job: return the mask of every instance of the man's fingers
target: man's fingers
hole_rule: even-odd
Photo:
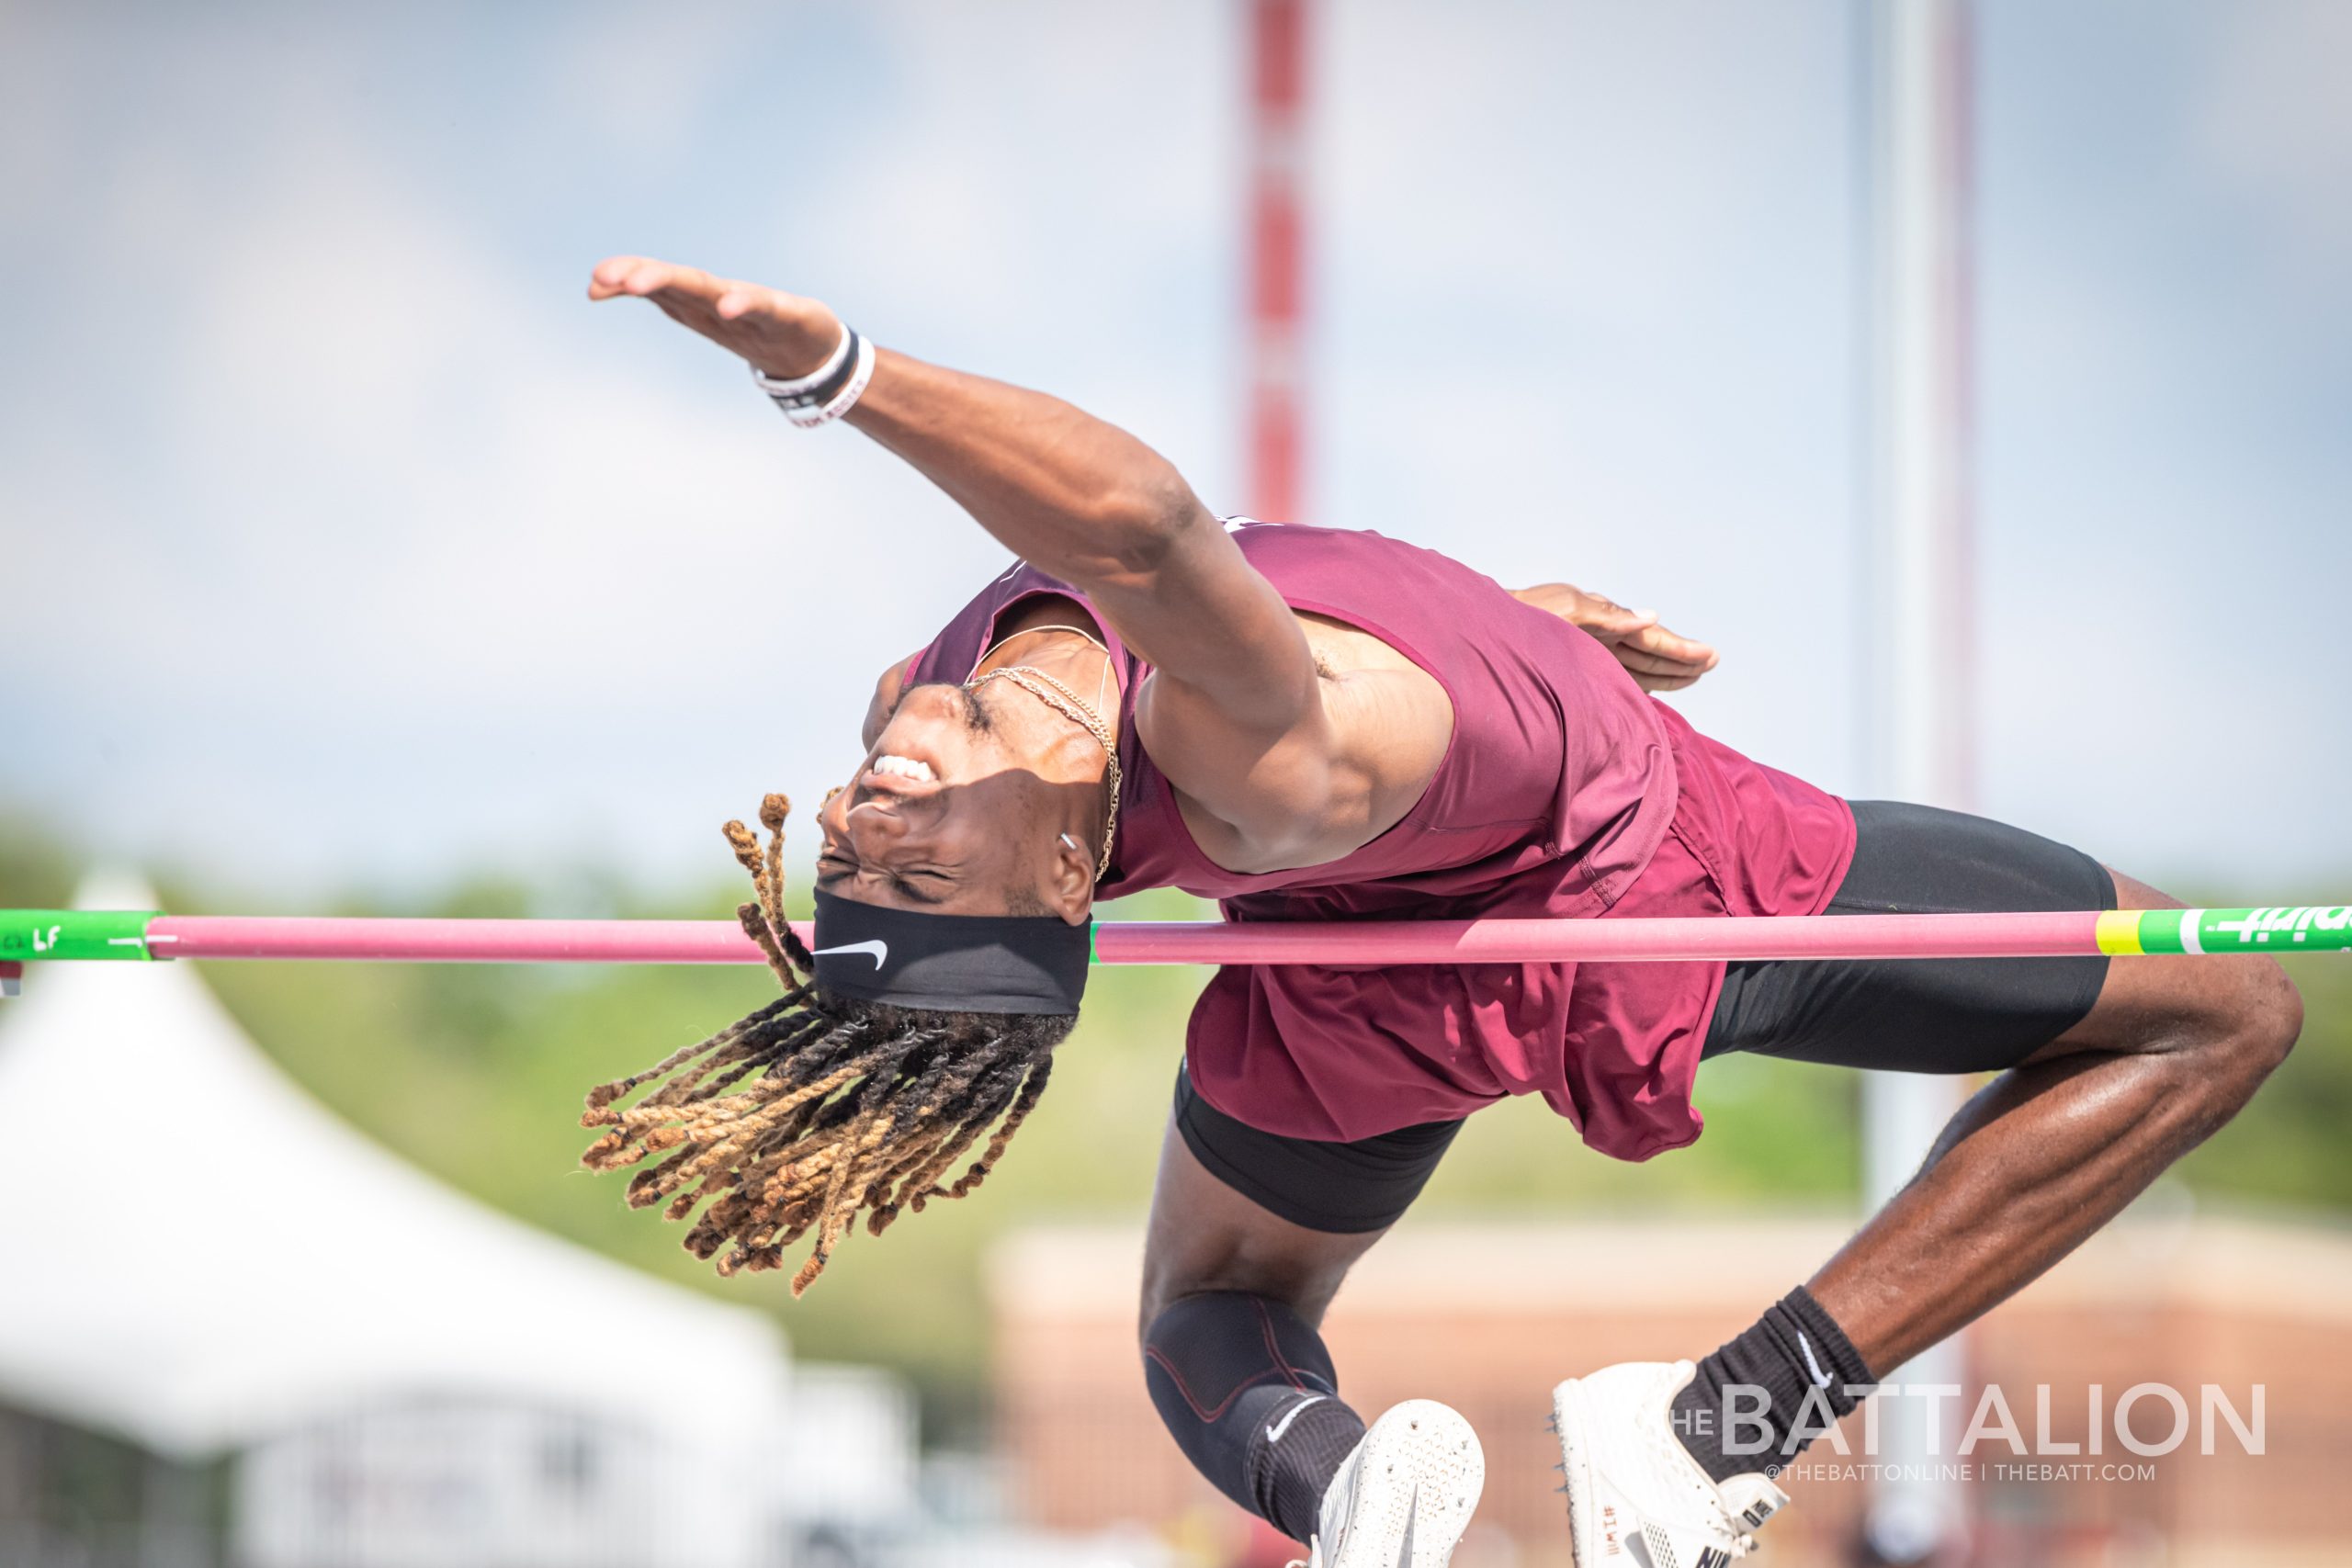
[[[701,270],[678,265],[650,257],[628,255],[608,258],[593,269],[590,291],[591,299],[605,299],[622,295],[653,299],[666,309],[677,307],[673,312],[713,314],[718,299],[726,292],[751,287],[725,282]]]
[[[591,299],[607,299],[620,296],[649,297],[672,287],[688,271],[652,258],[639,256],[617,256],[599,264],[592,273],[590,291]]]
[[[785,306],[797,301],[781,290],[754,283],[727,281],[720,284],[712,303],[713,311],[722,320],[732,321],[747,318],[773,317],[783,314]]]
[[[717,309],[719,299],[730,292],[754,290],[753,287],[720,280],[705,272],[643,256],[616,256],[599,264],[592,272],[590,299],[645,298],[673,321],[740,353],[742,345],[730,340],[729,322]]]
[[[1672,632],[1653,623],[1627,640],[1629,644],[1645,652],[1705,668],[1712,668],[1717,660],[1716,652],[1711,646]]]
[[[592,268],[589,298],[644,297],[666,316],[773,376],[803,375],[814,368],[839,342],[844,330],[836,316],[817,302],[754,283],[718,276],[702,270],[635,254],[608,257]]]
[[[1632,610],[1604,600],[1594,605],[1585,607],[1575,619],[1575,624],[1605,643],[1613,645],[1639,637],[1655,625],[1656,612]]]
[[[1706,665],[1649,653],[1627,644],[1619,644],[1612,650],[1623,666],[1637,674],[1694,678],[1706,671]]]
[[[1669,637],[1664,649],[1652,647],[1645,638],[1631,639],[1614,644],[1611,649],[1623,666],[1642,678],[1654,677],[1677,679],[1688,683],[1713,670],[1720,661],[1714,649],[1685,639]]]
[[[610,299],[625,292],[627,280],[635,268],[649,259],[632,255],[620,255],[605,258],[592,270],[589,296],[593,299]]]
[[[650,296],[669,287],[679,270],[668,264],[649,258],[639,260],[621,281],[624,291],[639,297]]]

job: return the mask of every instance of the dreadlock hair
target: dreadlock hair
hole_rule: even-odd
[[[920,1213],[930,1200],[963,1198],[982,1182],[1042,1095],[1055,1047],[1076,1022],[1070,1016],[919,1010],[841,996],[815,986],[813,958],[784,916],[781,854],[787,798],[769,793],[759,816],[771,836],[764,849],[741,821],[729,821],[724,832],[753,883],[754,898],[739,906],[738,917],[784,987],[783,997],[644,1070],[590,1090],[582,1125],[611,1129],[583,1152],[582,1164],[602,1172],[663,1156],[631,1178],[626,1198],[631,1208],[664,1204],[664,1218],[681,1222],[707,1203],[684,1237],[684,1247],[725,1275],[781,1268],[786,1248],[813,1234],[814,1247],[791,1281],[797,1298],[817,1276],[863,1210],[869,1234],[879,1235],[908,1207]],[[947,1172],[986,1134],[983,1152],[951,1183]],[[659,1079],[660,1086],[628,1107],[619,1102]]]

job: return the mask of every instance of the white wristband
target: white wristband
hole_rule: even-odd
[[[850,411],[861,397],[874,372],[876,355],[872,340],[856,335],[856,364],[852,375],[841,390],[820,408],[797,408],[784,406],[786,416],[797,427],[812,428],[837,419]]]
[[[844,323],[842,338],[819,367],[806,376],[789,378],[771,378],[755,365],[750,367],[752,378],[761,389],[772,397],[787,396],[804,393],[819,386],[839,370],[850,353],[855,335]]]

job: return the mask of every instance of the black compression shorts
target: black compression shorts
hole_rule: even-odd
[[[1430,1177],[1462,1124],[1459,1121],[1435,1121],[1348,1143],[1290,1138],[1252,1128],[1211,1106],[1195,1093],[1180,1062],[1172,1122],[1195,1158],[1223,1183],[1279,1216],[1306,1228],[1331,1233],[1361,1233],[1384,1229],[1405,1213]]]
[[[1706,1057],[1739,1052],[1876,1070],[1956,1075],[2006,1069],[2062,1035],[2088,1014],[2105,980],[2107,958],[1747,963],[1729,964],[1702,1051]],[[2111,875],[2088,855],[2022,830],[1966,815],[1903,803],[1852,802],[1858,832],[1854,859],[1826,914],[2113,908],[2117,898]],[[1383,1230],[1402,1215],[1427,1182],[1461,1125],[1457,1121],[1425,1123],[1351,1143],[1291,1139],[1250,1127],[1200,1100],[1180,1066],[1173,1121],[1189,1149],[1212,1175],[1276,1215],[1307,1228],[1347,1235]]]
[[[2110,961],[2098,957],[1729,964],[1703,1049],[1705,1057],[1738,1052],[1874,1070],[1952,1075],[2010,1068],[2081,1021],[2097,1000]],[[2026,831],[1968,815],[1905,803],[1852,802],[1858,832],[1855,859],[1825,912],[1829,915],[2108,909],[2117,907],[2113,878],[2100,863],[2082,852]]]

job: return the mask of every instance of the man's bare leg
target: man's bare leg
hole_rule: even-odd
[[[1406,1401],[1367,1423],[1340,1399],[1336,1372],[1317,1330],[1349,1268],[1386,1229],[1336,1234],[1306,1227],[1267,1211],[1209,1172],[1173,1125],[1166,1137],[1147,1243],[1140,1335],[1148,1386],[1170,1433],[1202,1473],[1237,1502],[1295,1540],[1313,1542],[1312,1563],[1360,1562],[1442,1568],[1470,1520],[1483,1483],[1484,1461],[1477,1438],[1456,1411],[1430,1400]]]
[[[1366,1421],[1340,1399],[1335,1370],[1317,1331],[1349,1268],[1385,1232],[1339,1234],[1313,1230],[1280,1217],[1229,1187],[1204,1167],[1172,1123],[1165,1135],[1147,1235],[1139,1332],[1148,1386],[1172,1435],[1199,1471],[1235,1501],[1300,1541],[1311,1536],[1323,1489],[1366,1430]]]
[[[1984,1089],[1951,1121],[1917,1176],[1808,1282],[1766,1310],[1756,1323],[1698,1363],[1625,1362],[1562,1382],[1555,1391],[1575,1559],[1589,1568],[1611,1562],[1627,1531],[1656,1532],[1680,1561],[1720,1562],[1741,1556],[1748,1535],[1787,1501],[1773,1478],[1823,1421],[1852,1408],[1851,1394],[2007,1299],[2109,1221],[2170,1164],[2230,1119],[2286,1055],[2301,1027],[2301,1003],[2281,971],[2266,958],[2124,957],[2109,964],[2095,1003],[2078,1023]],[[2173,901],[2131,878],[2113,877],[2120,905],[2166,908]],[[1883,1043],[1892,1063],[1915,1055],[1899,1038]]]
[[[2052,1044],[1988,1085],[1953,1118],[1917,1174],[1807,1284],[1812,1296],[1836,1319],[1869,1367],[1880,1376],[1965,1325],[2042,1273],[2114,1216],[2163,1171],[2230,1119],[2288,1054],[2301,1026],[2301,998],[2278,964],[2260,957],[2145,956],[2113,960],[2092,1013]],[[2177,901],[2119,874],[2114,876],[2120,908],[2179,908]]]
[[[1281,1301],[1311,1326],[1318,1326],[1351,1267],[1387,1232],[1337,1234],[1311,1229],[1283,1219],[1238,1193],[1204,1169],[1172,1125],[1166,1132],[1151,1203],[1146,1245],[1139,1333],[1179,1299],[1214,1292],[1240,1292]]]

